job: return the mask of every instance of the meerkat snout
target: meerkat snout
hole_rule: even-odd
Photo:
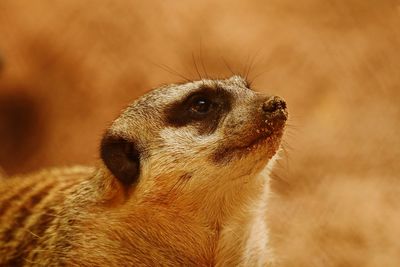
[[[272,96],[267,99],[262,105],[262,110],[265,114],[266,119],[265,122],[267,125],[272,126],[273,130],[279,129],[279,128],[283,127],[288,117],[288,114],[286,106],[286,102],[281,98],[277,96]]]
[[[262,106],[263,111],[267,113],[272,113],[278,111],[284,111],[286,108],[286,103],[284,100],[277,96],[272,96],[265,101]]]

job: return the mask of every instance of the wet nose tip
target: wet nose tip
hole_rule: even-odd
[[[285,110],[286,108],[286,103],[282,98],[275,96],[274,96],[265,101],[262,106],[263,111],[267,113],[272,113],[279,110]]]

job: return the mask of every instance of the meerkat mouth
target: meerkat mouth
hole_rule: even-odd
[[[273,131],[266,129],[262,129],[264,130],[256,130],[256,131],[259,135],[251,141],[250,142],[248,145],[236,147],[237,150],[251,150],[256,148],[260,145],[266,142],[268,142],[268,139],[273,135]]]
[[[250,151],[258,148],[265,145],[265,144],[275,142],[279,139],[283,133],[284,125],[282,125],[278,129],[266,128],[262,129],[258,129],[256,130],[257,136],[253,139],[247,144],[248,145],[234,147],[233,150],[246,151]]]
[[[266,127],[259,129],[255,129],[256,135],[247,144],[243,145],[229,147],[222,149],[216,153],[214,157],[216,161],[221,161],[228,160],[236,155],[244,156],[253,152],[254,151],[264,148],[268,150],[274,150],[272,154],[276,152],[278,146],[276,144],[280,142],[285,126],[285,120],[279,121],[278,123],[274,123],[268,122]]]
[[[287,118],[287,110],[281,109],[276,112],[268,119],[264,120],[265,126],[260,129],[255,129],[256,137],[250,141],[247,145],[241,146],[236,147],[235,150],[241,150],[250,151],[264,145],[266,143],[271,143],[278,141],[282,135],[284,130]]]

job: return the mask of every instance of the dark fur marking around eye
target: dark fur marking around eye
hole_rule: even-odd
[[[138,149],[134,142],[125,139],[125,138],[109,134],[105,134],[102,140],[101,147],[101,157],[107,167],[116,178],[121,181],[122,184],[126,185],[130,185],[134,183],[139,178],[140,170],[140,154]]]
[[[182,127],[188,125],[196,125],[200,134],[210,134],[214,132],[218,126],[221,119],[231,110],[232,100],[233,99],[229,92],[219,87],[214,87],[203,86],[186,97],[183,101],[179,101],[172,104],[170,106],[166,111],[166,121],[171,125],[175,127]],[[210,112],[206,115],[195,115],[191,109],[191,100],[199,97],[206,98],[212,102]]]

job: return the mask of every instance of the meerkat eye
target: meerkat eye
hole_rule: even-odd
[[[195,96],[191,101],[190,106],[190,110],[195,113],[202,114],[202,115],[206,114],[210,112],[212,106],[212,102],[207,98],[202,96]]]
[[[176,127],[180,127],[188,125],[194,125],[200,127],[200,132],[211,134],[216,128],[221,118],[223,118],[229,111],[231,109],[232,97],[229,92],[222,88],[216,88],[202,87],[190,94],[182,101],[173,102],[165,109],[166,121]]]

